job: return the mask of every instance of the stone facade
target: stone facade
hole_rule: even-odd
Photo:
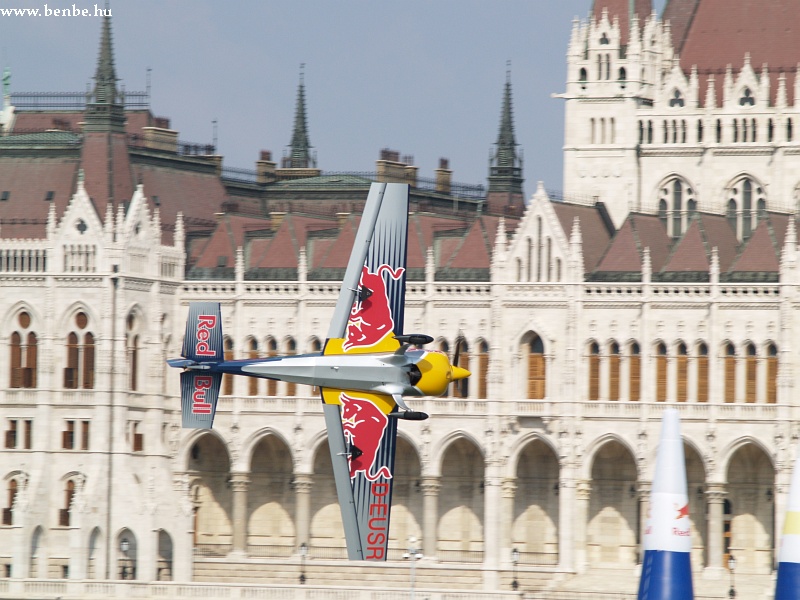
[[[607,15],[574,28],[568,59],[564,190],[568,199],[549,197],[541,185],[519,219],[514,212],[466,231],[493,240],[487,278],[465,279],[442,257],[450,247],[438,237],[419,253],[419,276],[408,282],[406,330],[434,334],[439,350],[461,348],[462,364],[474,372],[467,385],[411,405],[432,415],[429,421],[400,425],[389,560],[398,562],[414,537],[429,562],[479,570],[485,590],[507,586],[513,548],[523,573],[580,574],[590,568],[636,570],[664,405],[680,409],[685,440],[695,572],[719,578],[727,555],[735,554],[740,574],[771,573],[798,436],[794,378],[799,365],[794,345],[800,278],[794,209],[793,146],[787,129],[792,111],[779,88],[773,104],[766,82],[749,66],[712,84],[701,108],[698,76],[678,68],[665,23],[632,19],[625,57],[620,58],[620,28]],[[335,278],[309,278],[311,254],[303,243],[282,278],[249,278],[254,249],[245,238],[231,263],[232,277],[186,277],[187,267],[203,253],[186,240],[191,216],[178,213],[165,228],[160,215],[172,209],[154,174],[116,209],[89,196],[81,174],[62,213],[51,207],[43,236],[0,235],[0,401],[3,431],[0,560],[13,578],[199,580],[209,560],[235,566],[261,559],[296,560],[300,544],[308,544],[310,560],[342,560],[344,543],[319,398],[309,387],[237,378],[224,382],[213,432],[180,429],[178,376],[165,368],[165,358],[179,355],[189,301],[220,300],[228,355],[239,358],[319,350],[338,294]],[[656,241],[638,234],[634,277],[596,277],[631,213],[655,217],[663,237],[679,241],[698,212],[728,216],[733,238],[744,244],[767,216],[779,238],[776,276],[737,281],[720,267],[719,251],[711,248],[706,280],[660,280],[650,258]],[[166,161],[159,147],[135,160]],[[725,87],[721,105],[714,102],[715,85]],[[291,203],[292,188],[282,187],[280,200]],[[270,214],[276,228],[290,216]],[[263,581],[270,567],[254,567]]]

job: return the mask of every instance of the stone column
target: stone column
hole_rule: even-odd
[[[230,482],[232,493],[232,524],[233,528],[232,545],[232,552],[237,553],[245,554],[247,550],[247,489],[250,482],[249,474],[237,472],[231,473]]]
[[[559,489],[559,522],[558,541],[559,567],[568,572],[575,568],[576,532],[578,528],[577,519],[576,489],[574,480],[564,478],[560,482]]]
[[[423,528],[422,539],[423,545],[422,550],[424,556],[435,556],[437,552],[438,503],[438,497],[441,485],[439,477],[430,476],[422,477],[421,486],[423,497]]]
[[[723,569],[723,534],[724,512],[724,500],[727,493],[723,484],[708,484],[706,494],[708,505],[708,559],[707,569]]]
[[[310,497],[313,484],[312,476],[308,474],[294,474],[294,484],[296,511],[296,546],[298,547],[304,543],[309,544],[310,540]]]
[[[502,481],[501,496],[501,504],[499,528],[499,540],[500,556],[502,557],[501,564],[510,559],[511,550],[514,546],[512,534],[514,515],[515,498],[517,487],[516,478],[507,478]]]
[[[484,479],[484,555],[483,560],[484,568],[484,584],[486,590],[498,589],[499,547],[499,513],[497,509],[501,504],[501,489],[502,481],[500,477],[490,476]]]
[[[575,570],[579,573],[585,572],[588,563],[587,552],[587,525],[588,513],[591,489],[591,482],[587,480],[582,480],[577,482],[574,522],[575,530]]]

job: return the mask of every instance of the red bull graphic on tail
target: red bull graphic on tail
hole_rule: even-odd
[[[392,473],[386,465],[380,466],[377,471],[373,471],[381,444],[389,419],[374,403],[367,399],[355,397],[342,392],[339,397],[342,404],[342,423],[346,442],[350,450],[348,461],[350,472],[350,478],[354,479],[360,472],[368,481],[372,482],[382,476],[387,479],[392,479]]]
[[[383,264],[374,272],[370,272],[366,264],[362,269],[359,288],[362,290],[363,298],[354,302],[346,328],[343,349],[347,351],[354,347],[362,348],[375,346],[394,333],[395,323],[392,312],[384,274],[396,281],[400,280],[405,270],[402,266],[394,270],[389,264]]]

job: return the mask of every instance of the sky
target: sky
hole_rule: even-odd
[[[151,108],[154,115],[168,117],[182,141],[212,143],[216,120],[218,147],[225,166],[253,169],[260,150],[270,150],[279,161],[291,140],[301,63],[304,67],[309,137],[322,171],[373,171],[382,147],[413,156],[421,177],[433,177],[441,156],[449,160],[454,182],[486,185],[490,152],[497,140],[504,84],[510,71],[516,139],[524,155],[525,194],[531,194],[540,179],[548,189],[562,189],[563,100],[551,96],[565,90],[567,46],[573,18],[587,19],[593,0],[299,0],[293,1],[253,0],[112,0],[110,5],[117,76],[127,91],[145,90],[150,68]],[[93,16],[0,16],[0,62],[11,69],[11,92],[85,91],[95,72],[102,19]],[[79,9],[94,14],[95,4],[92,0],[0,0],[0,8]],[[655,0],[655,8],[660,14],[665,0]]]

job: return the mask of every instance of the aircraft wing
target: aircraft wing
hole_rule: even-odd
[[[409,185],[404,184],[372,183],[333,317],[324,351],[325,355],[393,351],[401,346],[393,335],[402,333],[404,316]],[[392,396],[339,389],[321,389],[334,474],[344,527],[349,560],[385,560],[388,543],[389,523],[397,431],[397,419],[386,416],[397,409]]]

